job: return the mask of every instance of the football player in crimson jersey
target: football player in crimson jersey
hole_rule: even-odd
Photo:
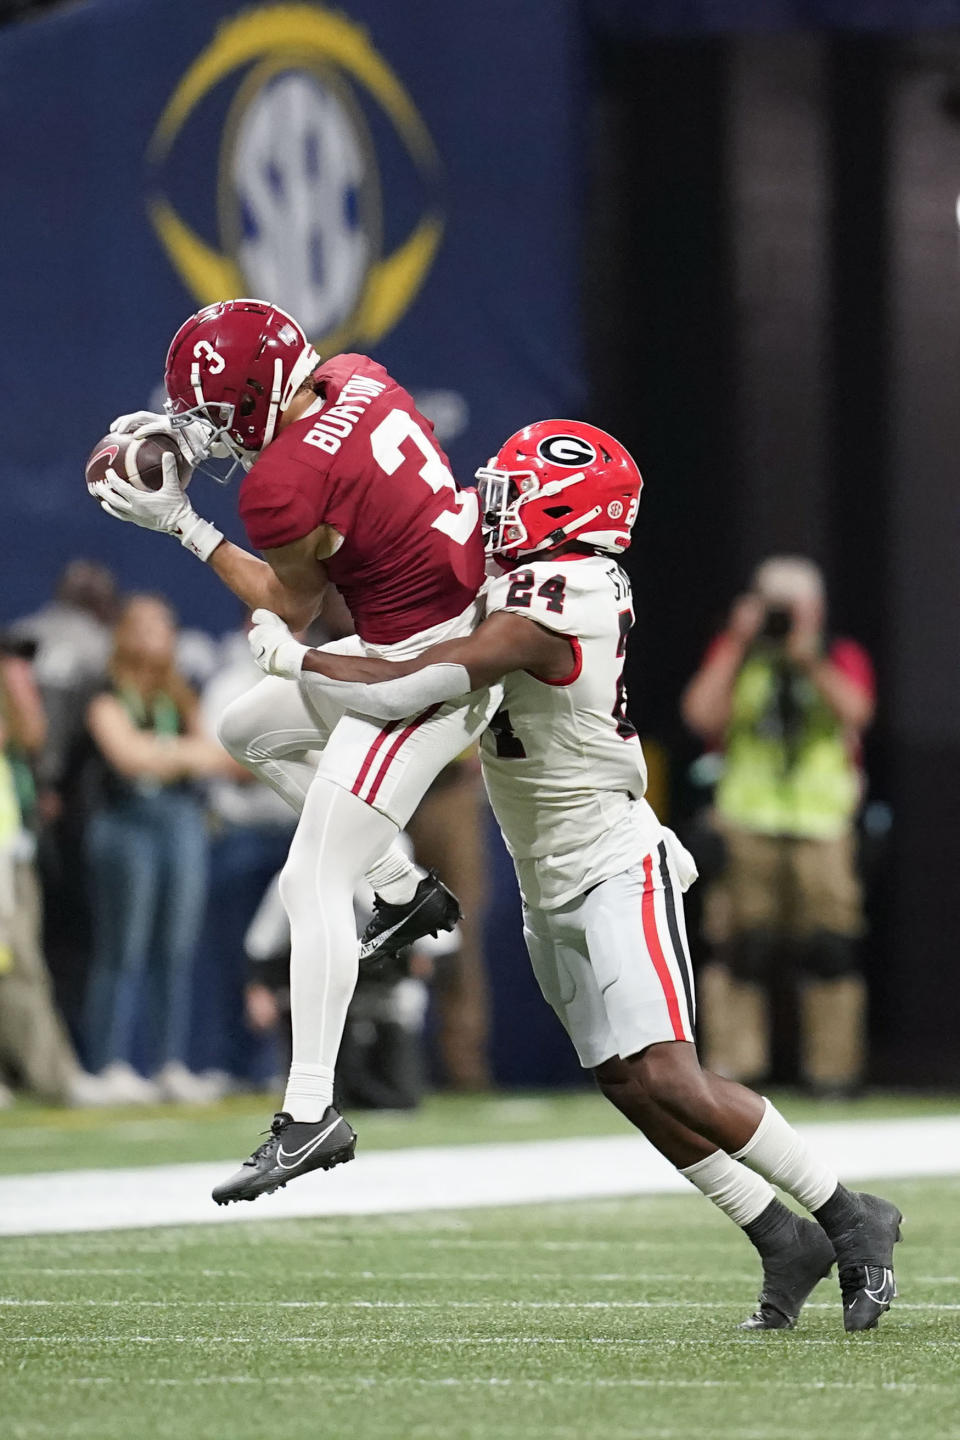
[[[616,560],[628,546],[643,481],[627,450],[605,432],[579,422],[549,421],[529,426],[512,437],[478,477],[486,511],[489,551],[504,572],[486,588],[486,617],[476,630],[402,663],[344,658],[300,647],[274,616],[256,615],[250,644],[263,667],[306,677],[305,685],[370,713],[396,717],[503,680],[503,702],[480,747],[488,794],[514,860],[524,904],[525,938],[538,983],[603,1092],[696,1187],[745,1230],[762,1257],[764,1274],[759,1306],[745,1329],[791,1328],[817,1281],[838,1263],[846,1330],[871,1329],[895,1295],[892,1254],[901,1216],[895,1205],[874,1196],[849,1192],[768,1101],[744,1087],[702,1070],[695,1051],[693,981],[683,919],[682,893],[697,874],[691,858],[643,798],[647,778],[641,746],[626,713],[622,666],[633,615],[629,581]],[[799,1217],[777,1200],[771,1185],[778,1184],[813,1213],[816,1221]]]
[[[172,453],[163,458],[163,487],[154,493],[134,487],[112,471],[92,489],[109,515],[175,537],[219,576],[250,609],[266,608],[298,630],[318,614],[328,581],[335,581],[352,613],[358,634],[336,644],[341,653],[407,658],[440,641],[470,632],[477,620],[484,559],[476,492],[458,488],[429,423],[383,367],[362,355],[340,355],[322,363],[298,324],[278,307],[253,299],[211,305],[185,321],[172,340],[166,360],[167,413],[140,412],[114,422],[114,430],[173,434],[190,466],[204,466],[212,455],[246,471],[239,493],[239,512],[258,557],[233,544],[192,509]],[[220,724],[224,745],[301,813],[280,883],[290,922],[293,1061],[282,1110],[275,1116],[268,1141],[214,1193],[217,1203],[255,1198],[310,1170],[352,1159],[356,1136],[331,1103],[334,1067],[359,961],[351,897],[365,872],[377,896],[382,937],[404,944],[456,922],[460,907],[434,876],[424,876],[393,842],[437,774],[477,738],[498,706],[500,688],[429,706],[393,725],[347,713],[330,697],[308,695],[299,678],[270,676],[227,709]]]

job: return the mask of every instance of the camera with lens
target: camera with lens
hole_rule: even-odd
[[[793,613],[790,608],[780,605],[772,605],[767,608],[763,625],[760,632],[763,638],[773,642],[782,642],[789,634],[793,626]]]
[[[38,646],[36,640],[17,637],[0,631],[0,657],[6,657],[23,659],[29,661],[33,660],[36,654]]]

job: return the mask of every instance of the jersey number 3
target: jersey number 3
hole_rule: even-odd
[[[479,513],[478,500],[475,490],[459,490],[453,476],[430,439],[407,411],[394,407],[369,435],[374,458],[385,475],[392,476],[409,457],[401,447],[404,441],[411,441],[424,458],[418,474],[436,494],[447,488],[450,493],[447,507],[433,521],[431,526],[445,534],[457,544],[464,545],[469,541],[476,527]]]

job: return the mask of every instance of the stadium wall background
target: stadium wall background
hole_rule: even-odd
[[[457,470],[465,477],[515,425],[540,413],[588,413],[633,447],[648,480],[631,567],[641,609],[630,665],[632,708],[640,728],[669,746],[677,776],[691,750],[676,721],[676,697],[727,604],[758,558],[774,549],[805,549],[826,565],[836,627],[865,641],[880,668],[882,712],[867,754],[874,791],[894,807],[893,841],[870,944],[877,1077],[922,1083],[960,1079],[960,981],[954,956],[960,919],[960,675],[951,639],[960,610],[956,482],[960,125],[960,3],[907,0],[705,3],[552,0],[395,6],[387,0],[351,0],[337,9],[349,28],[336,33],[326,8],[146,0],[82,0],[22,19],[23,3],[0,8],[0,111],[10,144],[0,160],[5,209],[0,285],[5,312],[0,381],[7,402],[0,474],[0,527],[11,540],[2,559],[1,620],[40,604],[65,558],[81,551],[110,560],[126,585],[166,590],[186,621],[226,629],[237,617],[228,599],[191,558],[106,525],[81,492],[81,458],[110,415],[151,401],[169,332],[219,279],[264,274],[257,224],[235,203],[258,104],[270,106],[292,48],[271,23],[279,10],[312,11],[308,64],[319,97],[350,134],[358,177],[351,205],[368,252],[345,246],[345,294],[300,287],[328,347],[371,349],[433,409]],[[502,1064],[538,1010],[513,947],[491,945],[499,979]],[[250,15],[246,59],[230,69],[218,44]],[[537,1073],[557,1079],[571,1072],[544,1030]],[[232,498],[211,498],[210,518],[225,521]],[[494,942],[515,917],[493,907]]]

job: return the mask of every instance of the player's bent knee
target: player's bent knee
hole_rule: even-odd
[[[598,1083],[603,1087],[607,1085],[622,1084],[631,1078],[631,1071],[628,1063],[619,1056],[614,1056],[593,1067],[593,1073]]]
[[[217,738],[230,755],[240,763],[245,763],[249,754],[249,749],[255,737],[257,729],[247,695],[242,695],[229,704],[221,716],[217,726]]]
[[[295,852],[296,848],[292,847],[278,878],[278,889],[280,898],[288,917],[292,917],[298,906],[309,906],[312,899],[310,887],[312,878],[307,867]]]
[[[615,1056],[593,1067],[593,1075],[603,1096],[634,1123],[639,1123],[639,1116],[654,1104],[644,1085],[640,1066],[636,1057],[628,1060]]]
[[[658,1103],[666,1105],[681,1092],[703,1087],[703,1078],[694,1047],[688,1042],[665,1041],[651,1045],[632,1059],[640,1082],[650,1098]]]

